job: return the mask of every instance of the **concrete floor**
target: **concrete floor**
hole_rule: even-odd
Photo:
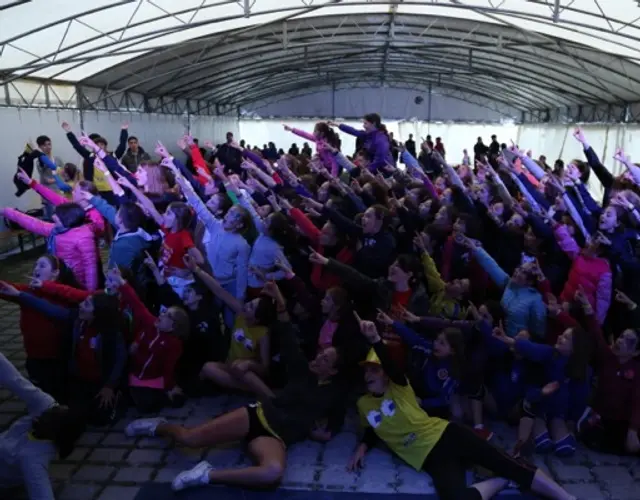
[[[247,463],[247,459],[239,448],[194,451],[169,449],[162,440],[145,438],[127,439],[121,430],[134,415],[131,411],[127,417],[111,428],[91,429],[82,436],[75,451],[66,461],[53,463],[50,472],[59,500],[132,500],[145,482],[168,482],[179,472],[205,457],[216,466],[235,466]],[[365,469],[359,474],[348,474],[344,468],[357,440],[357,418],[353,412],[346,422],[343,432],[326,445],[308,442],[291,447],[286,475],[283,482],[284,489],[390,494],[405,493],[428,496],[434,492],[427,474],[415,472],[385,451],[373,450],[367,458]],[[636,459],[594,453],[581,447],[574,457],[562,461],[552,456],[535,458],[538,465],[543,467],[570,491],[583,500],[631,500],[640,498],[640,462]],[[163,415],[172,420],[190,425],[201,422],[224,411],[246,404],[250,400],[239,397],[221,396],[189,401],[182,409],[163,410]],[[23,371],[25,355],[18,323],[19,313],[17,306],[0,301],[0,350]],[[0,280],[23,281],[35,260],[31,257],[0,261]],[[24,411],[24,405],[5,390],[0,389],[0,429],[4,429]],[[501,423],[493,423],[496,444],[507,449],[512,449],[515,435],[514,430]],[[0,492],[0,499],[20,499],[21,492]]]

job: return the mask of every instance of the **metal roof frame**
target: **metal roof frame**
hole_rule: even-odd
[[[128,92],[179,99],[208,100],[228,109],[287,94],[298,88],[318,89],[352,84],[365,77],[368,85],[392,85],[396,87],[438,88],[487,99],[522,110],[640,101],[640,17],[630,20],[611,17],[601,0],[594,0],[599,10],[588,11],[572,0],[528,0],[531,5],[549,10],[517,11],[514,1],[470,0],[434,0],[428,3],[409,0],[301,0],[259,9],[261,0],[204,0],[189,7],[167,10],[149,0],[130,0],[126,2],[106,2],[0,41],[0,62],[4,47],[19,48],[20,41],[52,26],[65,26],[63,36],[47,53],[36,54],[24,65],[0,70],[5,85],[47,69],[60,68],[47,81],[51,81],[100,57],[127,56],[128,60],[80,80],[77,84],[103,88],[109,97]],[[123,24],[99,30],[90,26],[96,35],[62,47],[72,23],[84,23],[86,18],[126,4],[136,4],[132,14]],[[139,49],[141,43],[170,34],[253,16],[257,19],[253,25],[147,49]],[[637,57],[604,52],[595,47],[524,27],[527,22],[551,28],[560,25],[568,33],[609,44],[613,38],[622,50],[637,52]],[[199,20],[200,13],[238,4],[243,8],[220,18]],[[136,12],[150,3],[163,13],[150,20],[137,20]],[[137,31],[148,23],[180,19],[180,25]],[[423,5],[450,14],[407,14]],[[302,58],[303,66],[287,69],[286,58]],[[20,1],[3,7],[3,14],[29,3]],[[475,13],[475,20],[454,17],[450,12]],[[367,6],[376,12],[366,14]],[[352,13],[357,6],[363,13]]]

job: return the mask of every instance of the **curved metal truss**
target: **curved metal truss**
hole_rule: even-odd
[[[418,89],[437,89],[468,101],[529,110],[640,101],[640,9],[636,0],[434,0],[430,1],[294,0],[180,0],[92,1],[89,8],[71,0],[59,3],[59,11],[29,17],[35,2],[2,3],[0,24],[0,72],[5,84],[24,77],[69,81],[104,89],[108,98],[129,91],[149,96],[201,100],[229,109],[300,92],[362,84]],[[50,21],[25,31],[24,19]]]

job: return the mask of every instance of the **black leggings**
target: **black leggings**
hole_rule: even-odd
[[[455,423],[449,423],[440,439],[424,461],[423,470],[430,475],[436,490],[441,500],[481,500],[482,498],[478,490],[468,487],[466,483],[466,470],[472,466],[477,465],[489,470],[497,476],[513,481],[526,490],[530,489],[536,470],[528,467],[512,458],[502,451],[476,435],[472,430]]]

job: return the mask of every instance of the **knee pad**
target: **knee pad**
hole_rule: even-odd
[[[568,434],[568,435],[554,443],[554,452],[556,456],[561,457],[567,457],[571,456],[575,453],[577,444],[575,438],[572,434]]]
[[[538,453],[546,453],[550,452],[553,448],[554,444],[551,439],[548,431],[546,431],[534,438],[535,450]]]

